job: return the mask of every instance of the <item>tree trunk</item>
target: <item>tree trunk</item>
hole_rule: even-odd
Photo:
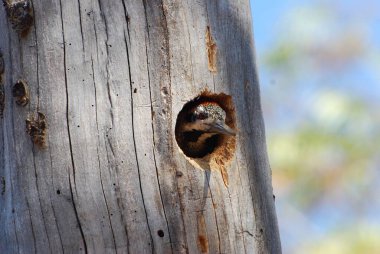
[[[14,30],[4,8],[0,8],[0,44],[5,66],[1,81],[5,98],[3,117],[0,121],[0,253],[277,253],[281,252],[266,146],[255,61],[249,0],[192,1],[155,0],[97,0],[33,0],[34,20],[29,31],[21,36]],[[177,117],[185,103],[195,98],[205,88],[212,94],[224,93],[234,104],[232,124],[237,129],[236,144],[234,136],[228,159],[211,155],[206,159],[187,158],[176,142],[175,129]],[[19,80],[23,80],[29,90],[29,103],[23,107],[11,87]],[[228,144],[221,142],[219,149]]]

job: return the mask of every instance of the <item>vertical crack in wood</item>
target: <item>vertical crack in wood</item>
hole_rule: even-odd
[[[154,119],[154,115],[153,104],[151,86],[150,74],[149,65],[148,46],[148,43],[145,38],[145,40],[146,60],[148,81],[151,110],[151,118],[152,138],[153,146],[152,150],[154,162],[156,173],[156,175],[159,191],[160,200],[163,208],[164,215],[170,243],[172,254],[173,252],[173,247],[172,240],[167,217],[165,207],[165,205],[162,198],[162,193],[161,186],[159,178],[158,169],[155,150],[156,144],[155,140]],[[148,22],[147,11],[146,0],[143,0],[144,13],[145,15],[146,29],[148,36],[148,40],[150,39],[149,34],[149,27]]]
[[[57,228],[59,239],[61,247],[62,253],[66,252],[64,251],[64,247],[61,235],[60,228],[58,224],[56,213],[55,209],[54,208],[52,201],[51,203],[52,209],[55,223]],[[52,250],[55,251],[57,250]]]
[[[77,210],[76,204],[75,202],[73,190],[71,181],[69,178],[69,186],[71,198],[73,205],[75,215],[78,225],[80,232],[84,245],[85,253],[88,253],[86,240],[84,234],[82,226],[80,221],[79,214]]]
[[[50,191],[49,193],[50,201],[54,218],[55,225],[56,225],[59,238],[62,251],[63,254],[64,252],[64,248],[62,239],[59,225],[58,224],[58,220],[55,218],[57,218],[55,209],[52,201]],[[50,161],[50,167],[51,173],[53,176],[52,168],[53,170],[53,160],[51,152],[51,149],[48,149],[49,153]],[[51,180],[51,185],[54,186],[54,182],[52,177]],[[48,135],[48,142],[50,148],[50,140]]]
[[[96,23],[94,16],[96,15],[90,15],[92,16],[93,26],[94,33],[95,37],[96,45],[96,51],[97,61],[99,64],[99,49],[98,45],[99,45],[98,39],[97,28],[96,30],[96,25],[97,21]],[[103,19],[101,8],[100,0],[98,0],[99,11],[100,13],[100,17]]]
[[[42,207],[41,203],[40,188],[38,182],[38,178],[36,161],[35,156],[35,148],[34,144],[32,149],[33,157],[33,162],[35,177],[35,183],[37,191],[38,201],[39,208],[41,209],[41,214],[43,221],[42,220],[44,231],[45,229],[46,236],[48,237],[48,241],[49,249],[51,250],[50,242],[49,237],[46,226],[46,222],[44,213],[44,209]],[[32,221],[32,217],[30,217],[33,235],[34,237],[34,230]],[[29,204],[26,197],[25,196],[26,202],[28,205],[28,210],[29,208]],[[37,244],[35,244],[35,247],[37,247]]]
[[[165,7],[164,9],[164,0],[162,0],[160,5],[162,9],[162,13],[164,18],[163,29],[164,27],[165,49],[167,50],[166,54],[168,58],[168,67],[169,85],[169,93],[170,95],[172,90],[171,87],[171,71],[170,73],[171,67],[170,54],[169,37],[169,32],[167,18],[167,11]],[[170,113],[170,125],[172,122],[172,117]]]
[[[121,198],[120,197],[120,191],[115,191],[116,200],[117,206],[121,214],[126,209],[124,205],[124,203],[120,202]],[[130,243],[129,239],[127,223],[124,218],[124,216],[121,216],[121,217],[123,223],[123,227],[125,231],[127,244],[127,252],[130,253],[130,251],[129,247]],[[114,155],[112,145],[109,139],[107,139],[107,141],[105,139],[104,145],[105,145],[107,160],[107,164],[110,165],[111,165],[111,161],[109,157],[109,153],[110,154],[107,147],[107,142],[108,140],[108,145],[110,146],[111,150],[111,152],[115,158],[115,153]],[[117,177],[117,183],[120,187],[119,177]],[[115,173],[118,175],[118,172]]]
[[[36,20],[34,17],[33,21],[34,29],[34,35],[36,50],[36,69],[37,69],[36,73],[37,83],[37,113],[39,110],[40,101],[40,97],[39,74],[39,53],[38,42],[37,31]],[[32,7],[34,11],[34,8],[33,1],[31,1]]]
[[[98,3],[100,11],[101,17],[104,23],[105,32],[106,36],[106,41],[105,45],[107,56],[106,70],[106,74],[107,82],[106,81],[107,87],[107,91],[108,97],[110,104],[111,108],[110,111],[112,126],[114,126],[114,120],[113,107],[113,103],[111,95],[110,83],[110,79],[109,64],[110,64],[109,59],[109,54],[108,43],[109,37],[107,20],[102,10],[102,5],[100,1],[101,0],[98,0]]]
[[[68,83],[67,78],[66,51],[66,44],[64,30],[64,25],[62,7],[62,0],[59,0],[60,5],[59,8],[60,8],[61,24],[63,44],[63,57],[64,77],[65,81],[66,99],[66,120],[68,135],[70,152],[70,156],[71,160],[73,173],[74,187],[76,186],[75,171],[75,165],[74,161],[72,145],[70,129],[69,120],[69,106]],[[71,174],[69,171],[69,181],[70,193],[74,211],[75,215],[78,225],[83,242],[84,246],[85,253],[88,253],[87,245],[84,233],[79,216],[79,215],[74,197],[73,188],[71,180]]]
[[[167,71],[169,83],[168,85],[169,89],[168,93],[171,97],[172,90],[171,75],[171,62],[170,55],[171,53],[169,40],[170,36],[168,24],[168,18],[167,9],[164,2],[166,0],[161,0],[161,4],[160,4],[164,20],[163,24],[164,34],[164,40],[166,52],[168,66],[167,67],[168,73]],[[177,191],[180,210],[180,219],[183,226],[184,242],[183,241],[184,246],[180,246],[186,249],[186,252],[188,252],[188,243],[186,242],[187,236],[187,229],[185,225],[184,215],[184,211],[186,211],[186,207],[183,195],[181,195],[182,191],[179,182],[178,184],[178,179],[176,176],[175,180],[175,184]],[[169,106],[168,122],[168,126],[172,126],[173,118],[173,114],[172,103],[169,103],[168,108]],[[174,155],[174,150],[173,139],[169,139],[168,142],[173,157]]]
[[[216,205],[215,205],[213,196],[210,184],[211,175],[211,171],[208,177],[209,177],[208,181],[208,187],[210,192],[210,196],[212,204],[212,206],[214,213],[215,221],[218,237],[218,253],[222,253],[221,250],[221,241],[219,228],[218,219],[216,211]],[[207,178],[207,175],[206,176]]]
[[[147,214],[145,201],[142,187],[141,178],[141,174],[139,165],[139,161],[137,155],[136,141],[135,134],[134,117],[133,96],[133,90],[131,73],[130,60],[130,54],[126,35],[124,30],[124,39],[126,50],[127,57],[128,71],[129,78],[130,92],[131,114],[132,135],[133,141],[134,150],[136,162],[138,174],[140,191],[142,196],[142,202],[144,209],[145,216],[147,225],[149,231],[150,239],[152,246],[152,253],[156,252],[155,251],[155,248],[151,229],[149,223]],[[128,32],[128,38],[130,37],[128,20],[127,17],[127,12],[125,4],[123,0],[121,0],[123,5],[126,24],[127,34]]]
[[[85,51],[84,49],[85,45],[84,47],[84,40],[83,27],[82,23],[81,10],[80,0],[77,0],[78,6],[79,19],[80,29],[81,37],[82,47],[82,51],[83,55]]]
[[[98,64],[99,62],[99,50],[98,43],[99,45],[97,31],[96,27],[95,23],[96,24],[94,17],[94,15],[92,15],[93,28],[95,37],[96,53],[96,57]]]
[[[106,207],[110,226],[114,245],[114,248],[117,249],[117,247],[115,235],[112,222],[108,204],[104,189],[102,170],[100,161],[99,148],[100,140],[99,125],[98,120],[97,99],[97,93],[94,75],[95,75],[93,61],[92,55],[91,57],[91,61],[92,79],[94,88],[95,98],[95,115],[97,134],[97,145],[96,149],[98,161],[98,165],[100,174],[100,181],[101,185],[102,193]]]
[[[110,226],[113,240],[115,250],[117,247],[115,235],[112,223],[111,217],[111,213],[110,213],[108,204],[104,189],[103,179],[100,162],[99,151],[97,146],[97,151],[98,163],[100,175],[100,180],[102,193],[106,207],[107,212]]]
[[[37,245],[37,244],[35,232],[32,221],[32,216],[30,210],[30,206],[28,201],[26,197],[25,198],[25,199],[27,207],[28,214],[30,218],[30,223],[32,234],[34,244],[35,250]],[[51,248],[49,240],[48,242],[49,246],[49,250],[51,251]],[[46,227],[44,227],[45,229],[46,232]]]
[[[100,0],[98,0],[98,4],[100,13],[100,17],[104,24],[105,33],[106,37],[106,46],[105,44],[107,62],[105,68],[106,68],[107,92],[108,97],[110,104],[111,109],[110,110],[112,128],[114,125],[113,104],[110,92],[109,79],[110,81],[109,64],[109,57],[108,40],[109,36],[108,32],[107,21],[102,9],[102,5]],[[114,149],[111,141],[108,136],[106,136],[105,145],[108,166],[112,164],[111,163],[109,156],[108,146],[109,146],[112,154],[115,157]],[[128,225],[125,220],[125,216],[121,216],[126,236],[127,248],[128,253],[130,253],[130,242],[129,238]],[[94,16],[93,15],[94,28],[96,44],[97,61],[99,62],[99,54],[98,41],[97,30],[95,24]],[[116,197],[117,205],[121,213],[125,210],[125,205],[121,202],[119,197]],[[94,85],[95,87],[95,82],[93,79]],[[118,179],[119,186],[120,184]],[[116,241],[116,239],[113,240]],[[94,69],[93,72],[94,74]],[[95,91],[96,93],[96,88]]]

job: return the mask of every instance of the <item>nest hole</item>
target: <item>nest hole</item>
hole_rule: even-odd
[[[218,94],[205,90],[193,99],[186,103],[178,115],[176,123],[175,132],[176,140],[179,147],[182,151],[189,159],[198,161],[201,160],[209,163],[213,161],[220,166],[223,166],[232,159],[236,146],[236,135],[216,134],[210,135],[210,137],[205,140],[205,145],[200,149],[194,148],[194,142],[196,142],[204,132],[196,130],[190,131],[184,131],[183,126],[189,123],[191,120],[192,109],[203,103],[215,103],[223,109],[226,114],[225,120],[225,124],[229,127],[237,134],[236,125],[235,110],[231,96],[223,93]],[[205,168],[203,164],[200,167]]]
[[[23,106],[23,107],[27,105],[29,101],[29,87],[26,81],[21,79],[20,79],[13,85],[12,92],[13,97],[15,97],[17,105]]]

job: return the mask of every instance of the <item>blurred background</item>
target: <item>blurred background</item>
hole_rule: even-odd
[[[273,183],[283,251],[285,254],[302,253],[347,254],[380,253],[380,49],[380,0],[363,0],[359,1],[347,0],[311,0],[307,1],[285,0],[277,1],[251,0],[258,69],[260,78],[262,102],[266,127],[268,150],[273,176]]]

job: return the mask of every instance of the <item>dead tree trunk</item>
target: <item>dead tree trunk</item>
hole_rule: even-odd
[[[11,21],[4,8],[0,8],[0,45],[5,66],[1,79],[3,116],[0,123],[0,253],[277,253],[281,252],[266,146],[253,44],[249,0],[220,0],[216,1],[132,0],[33,0],[34,19],[29,30],[19,35],[12,27]],[[203,158],[188,158],[181,150],[174,135],[177,117],[185,103],[195,98],[204,89],[208,90],[205,96],[215,97],[229,112],[229,124],[237,130],[237,136],[217,141],[212,153]],[[13,87],[19,80],[19,88]]]

